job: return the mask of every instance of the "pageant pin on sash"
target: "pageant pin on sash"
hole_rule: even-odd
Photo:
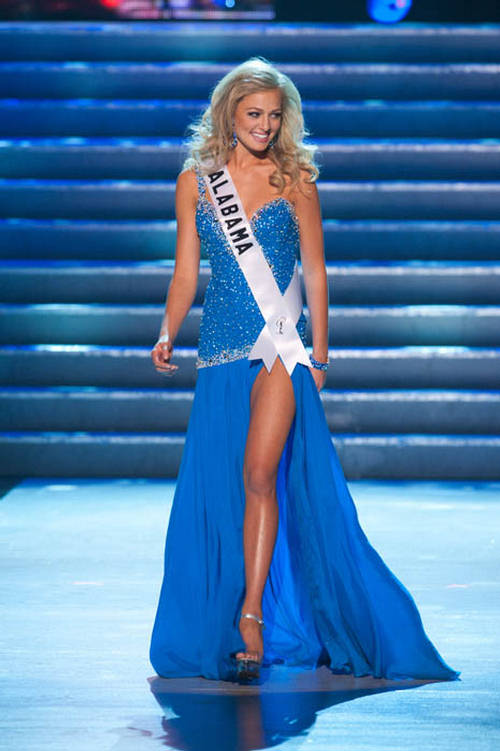
[[[264,325],[249,355],[249,360],[262,358],[269,373],[277,356],[280,356],[290,376],[296,363],[299,362],[310,367],[310,360],[295,326],[302,311],[302,300],[297,259],[295,263],[293,276],[283,296],[262,249],[255,237],[243,209],[240,199],[228,170],[224,167],[204,177],[221,226],[231,249],[250,288],[265,321]]]

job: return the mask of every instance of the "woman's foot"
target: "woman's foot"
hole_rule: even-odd
[[[262,662],[263,652],[262,628],[264,627],[264,623],[260,616],[250,613],[242,612],[239,625],[240,632],[245,642],[246,650],[235,654],[236,663],[236,676],[238,680],[244,682],[260,678],[260,667]]]
[[[260,615],[254,614],[243,611],[239,623],[239,629],[242,637],[245,643],[246,650],[238,652],[235,654],[237,660],[250,660],[261,664],[263,653],[263,643],[262,630],[264,624]]]

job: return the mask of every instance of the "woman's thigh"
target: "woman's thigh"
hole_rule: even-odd
[[[270,373],[262,366],[253,383],[250,398],[250,418],[244,458],[244,480],[248,488],[257,492],[269,493],[274,487],[278,465],[295,413],[296,406],[292,381],[279,356],[277,356]]]

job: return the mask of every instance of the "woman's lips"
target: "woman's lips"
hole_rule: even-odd
[[[267,134],[263,134],[253,133],[252,131],[252,135],[255,139],[261,143],[265,142],[269,139],[269,135]]]

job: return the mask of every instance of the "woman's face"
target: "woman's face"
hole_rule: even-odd
[[[280,128],[282,114],[281,109],[281,91],[278,88],[256,92],[245,96],[237,105],[234,117],[234,128],[238,141],[250,151],[259,152],[265,151],[269,144]]]

